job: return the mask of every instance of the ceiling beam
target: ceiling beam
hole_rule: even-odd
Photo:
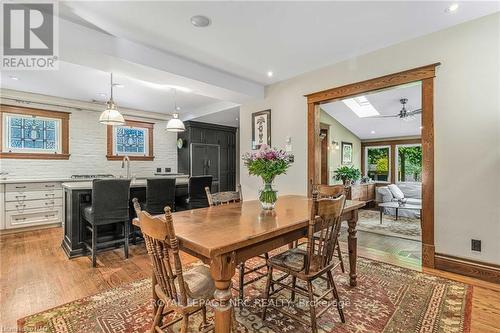
[[[264,97],[264,86],[259,84],[167,52],[143,45],[126,39],[113,36],[60,18],[59,23],[60,42],[59,47],[61,60],[105,71],[112,71],[131,77],[156,83],[181,85],[190,89],[197,94],[218,99],[241,103],[247,99]]]
[[[231,102],[221,101],[222,102],[217,102],[209,105],[198,108],[182,114],[182,120],[186,121],[203,116],[215,113],[232,109],[239,108],[240,105]]]

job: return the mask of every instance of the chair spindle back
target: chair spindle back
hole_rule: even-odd
[[[152,262],[157,281],[164,293],[173,301],[182,306],[187,306],[187,294],[183,276],[182,265],[179,254],[179,249],[178,240],[175,233],[170,207],[165,207],[165,212],[164,219],[157,217],[153,217],[148,213],[144,211],[140,211],[138,215],[141,229],[145,240],[146,248]]]
[[[234,203],[239,202],[243,200],[242,197],[241,185],[238,185],[236,191],[230,191],[214,193],[211,193],[209,187],[205,187],[205,189],[207,196],[208,201],[210,206],[224,205],[225,204]]]
[[[133,198],[132,201],[134,210],[136,214],[137,218],[139,218],[139,216],[142,210],[141,206],[137,198]]]
[[[311,218],[309,223],[306,264],[306,275],[311,270],[318,271],[331,264],[335,247],[340,229],[342,215],[345,202],[345,195],[342,194],[336,198],[327,198],[313,199],[313,203],[311,213]]]
[[[315,190],[317,198],[336,198],[343,194],[345,194],[345,189],[344,185],[329,185],[319,184],[315,186]]]

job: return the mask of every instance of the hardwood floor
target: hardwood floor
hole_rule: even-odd
[[[149,260],[143,245],[131,246],[129,260],[123,260],[123,250],[119,249],[98,254],[98,267],[94,269],[90,267],[90,260],[86,257],[68,260],[61,249],[62,228],[48,229],[0,236],[0,297],[1,301],[0,314],[0,332],[16,332],[16,320],[24,316],[38,312],[135,280],[149,276],[150,272]],[[474,285],[472,312],[472,332],[500,332],[500,285],[490,283],[458,275],[435,270],[425,270],[426,272],[448,278],[457,280]],[[414,257],[420,247],[418,242],[401,239],[387,239],[383,236],[364,232],[358,232],[358,254],[371,259],[383,261],[409,268],[421,270],[420,259]],[[196,260],[188,255],[182,255],[183,264]],[[347,248],[346,244],[342,243],[341,247]]]

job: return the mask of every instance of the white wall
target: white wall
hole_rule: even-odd
[[[8,178],[37,178],[68,177],[74,174],[103,174],[126,175],[125,169],[121,169],[121,161],[109,161],[105,158],[107,147],[106,126],[99,123],[98,119],[101,113],[95,111],[71,109],[70,121],[69,142],[71,156],[69,160],[35,160],[13,159],[0,159],[0,165],[1,171],[9,173]],[[172,168],[172,172],[177,172],[177,150],[176,146],[177,134],[166,131],[166,120],[152,120],[132,116],[131,111],[126,118],[154,122],[154,161],[131,161],[131,173],[140,176],[152,176],[158,167],[164,168],[168,167]],[[55,103],[68,103],[68,101],[55,98],[48,99],[45,95],[46,100]],[[58,110],[54,106],[52,110]]]
[[[306,194],[307,182],[307,107],[305,94],[385,75],[437,62],[443,63],[438,67],[435,82],[435,234],[436,252],[500,264],[500,13],[489,16],[383,49],[281,82],[267,87],[265,99],[244,104],[241,108],[241,153],[249,151],[251,139],[251,113],[270,108],[272,112],[272,145],[284,145],[285,136],[292,136],[295,162],[288,175],[278,177],[277,186],[281,195],[289,193]],[[246,199],[256,196],[259,183],[255,177],[250,177],[244,168],[241,173],[241,181]],[[482,253],[475,253],[470,250],[471,238],[481,239],[483,244]]]
[[[341,161],[341,154],[342,150],[341,147],[342,141],[353,143],[353,166],[361,171],[361,141],[355,134],[350,131],[334,118],[323,110],[320,110],[320,123],[329,125],[328,138],[329,146],[328,155],[329,183],[330,185],[343,183],[340,181],[335,181],[334,176],[334,171],[338,168],[342,166]],[[331,141],[336,141],[339,145],[337,150]]]

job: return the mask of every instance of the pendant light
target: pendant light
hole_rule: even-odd
[[[172,114],[173,118],[171,118],[168,122],[166,127],[167,131],[172,132],[184,132],[185,130],[185,126],[183,122],[179,119],[179,115],[177,112],[178,109],[176,103],[176,91],[177,90],[173,89],[174,99],[174,113]]]
[[[99,119],[99,121],[101,124],[117,126],[121,125],[125,125],[125,121],[123,115],[118,111],[118,107],[113,100],[113,75],[111,72],[111,79],[110,90],[111,88],[110,100],[106,104],[106,109],[102,113]]]

